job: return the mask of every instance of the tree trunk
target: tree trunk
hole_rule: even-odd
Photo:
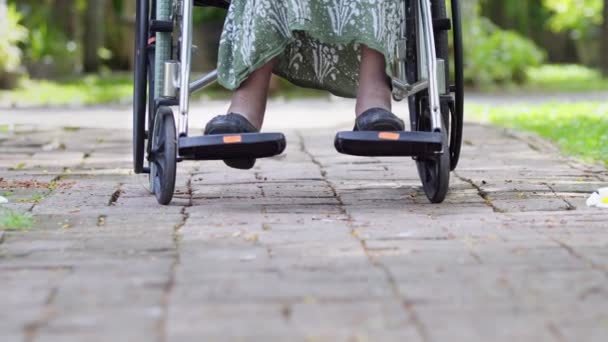
[[[136,5],[136,1],[125,1],[125,14],[128,18],[127,27],[127,33],[125,40],[124,50],[127,52],[129,69],[133,71],[134,65],[134,58],[135,58],[133,45],[135,41],[135,21]]]
[[[602,31],[600,35],[602,42],[601,52],[600,59],[600,65],[604,76],[608,77],[608,0],[604,0],[603,19],[603,24]]]
[[[55,24],[57,25],[69,40],[76,40],[77,25],[76,20],[78,17],[76,12],[76,8],[73,0],[55,0],[52,8],[53,14]]]
[[[111,69],[126,70],[131,70],[134,58],[134,34],[136,5],[136,1],[129,0],[123,2],[120,8],[115,7],[112,2],[106,2],[106,16],[104,20],[106,29],[105,42],[104,47],[110,50],[112,54],[111,59],[107,61]]]
[[[482,2],[481,11],[481,15],[488,18],[495,24],[503,28],[507,28],[509,21],[507,17],[507,13],[504,8],[505,6],[502,1],[498,2],[494,1],[486,1]],[[467,2],[466,0],[463,2]]]
[[[104,36],[104,22],[105,0],[97,0],[93,1],[88,1],[85,15],[84,32],[84,39],[83,43],[84,49],[84,72],[97,72],[101,66],[101,62],[99,54],[99,49],[103,46]]]

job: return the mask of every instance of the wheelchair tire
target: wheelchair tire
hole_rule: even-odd
[[[145,0],[144,1],[138,0],[136,6],[136,26],[135,41],[134,80],[133,103],[133,162],[134,172],[137,174],[145,172],[144,165],[145,150],[146,130],[146,106],[147,94],[148,72],[148,55],[147,50],[149,1]]]
[[[442,203],[445,199],[449,190],[450,174],[451,170],[450,163],[450,157],[448,141],[448,133],[446,121],[449,116],[449,110],[446,105],[442,104],[441,109],[443,124],[446,128],[443,132],[443,153],[431,158],[420,158],[416,160],[417,169],[426,196],[431,203]],[[431,131],[431,122],[428,104],[423,103],[421,107],[426,109],[426,113],[419,117],[417,131]]]
[[[146,147],[147,159],[149,171],[149,192],[154,195],[155,191],[155,182],[154,180],[155,166],[151,159],[152,141],[152,137],[150,132],[154,132],[155,114],[157,114],[156,103],[153,95],[155,83],[154,80],[154,71],[155,67],[154,63],[155,59],[155,50],[154,52],[155,45],[151,45],[148,51],[147,61],[148,65],[147,69],[148,73],[148,108],[148,116],[147,121],[148,137]]]
[[[452,22],[453,43],[454,53],[454,85],[453,89],[454,97],[454,105],[450,108],[452,121],[452,131],[450,137],[450,151],[451,169],[454,170],[457,166],[460,158],[463,136],[464,114],[464,58],[462,34],[462,26],[460,4],[460,0],[451,0]]]
[[[443,153],[436,156],[416,159],[417,170],[426,196],[431,203],[442,203],[447,195],[449,188],[450,173],[451,169],[450,136],[451,121],[450,109],[447,104],[441,103],[441,110],[443,125]],[[408,100],[411,128],[418,131],[432,131],[427,91],[411,96]],[[418,71],[417,50],[415,33],[415,20],[410,16],[408,31],[410,35],[408,41],[409,60],[406,66],[408,79],[413,80],[418,78]],[[447,31],[434,31],[436,56],[445,61],[446,80],[449,80],[449,65],[450,57]],[[445,0],[431,0],[432,18],[445,18],[447,14]],[[414,2],[410,0],[409,4],[411,13],[414,7]]]
[[[150,175],[153,187],[151,189],[154,193],[159,204],[166,205],[170,203],[174,193],[176,177],[176,167],[177,147],[176,130],[174,118],[172,110],[168,107],[160,106],[157,112],[152,139],[152,148],[150,156],[151,162],[151,170]]]

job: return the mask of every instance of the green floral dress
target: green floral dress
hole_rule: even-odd
[[[400,0],[232,0],[224,26],[220,42],[218,69],[220,84],[231,90],[236,89],[250,74],[278,55],[278,62],[273,72],[295,84],[305,87],[327,90],[338,96],[347,97],[355,97],[358,85],[359,64],[361,59],[360,48],[361,43],[382,53],[385,57],[387,64],[386,72],[390,78],[393,74],[392,66],[396,50],[396,41],[399,37],[400,25],[402,18]]]

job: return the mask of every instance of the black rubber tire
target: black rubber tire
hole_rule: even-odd
[[[154,177],[152,176],[154,172],[154,164],[150,160],[150,155],[152,148],[152,136],[154,128],[156,109],[156,104],[154,98],[154,82],[155,45],[153,44],[147,47],[147,61],[148,65],[147,69],[148,73],[148,90],[147,117],[147,125],[148,135],[146,143],[146,152],[148,157],[149,179],[149,189],[150,193],[154,194]]]
[[[430,202],[435,204],[442,203],[445,199],[449,190],[450,174],[450,155],[449,151],[447,130],[443,130],[443,153],[433,158],[423,159],[418,159],[416,162],[418,173],[421,180],[424,192]],[[427,131],[431,131],[431,125],[428,115],[424,115],[419,122],[421,126],[416,130]],[[446,123],[446,119],[449,115],[445,115],[445,110],[442,105],[442,117],[444,127],[447,127]]]
[[[170,203],[174,193],[176,177],[176,165],[177,149],[176,130],[174,118],[172,110],[168,107],[159,107],[155,120],[155,124],[152,139],[151,163],[155,164],[151,169],[151,175],[153,182],[153,191],[159,204],[166,205]]]
[[[460,0],[451,0],[452,18],[452,25],[454,56],[454,105],[451,109],[452,127],[450,138],[451,170],[454,170],[457,166],[460,158],[463,136],[464,108],[464,57],[462,35],[462,28],[460,4]]]
[[[444,139],[443,149],[444,153],[432,158],[419,158],[415,161],[425,194],[431,203],[442,203],[445,199],[449,190],[450,170],[451,172],[449,139],[450,129],[450,114],[448,106],[442,104],[441,109]],[[428,92],[422,92],[408,99],[412,128],[419,131],[431,131],[430,116],[428,101]],[[446,61],[446,80],[449,80],[449,53],[448,36],[446,31],[434,31],[436,56]],[[417,49],[415,35],[409,36],[408,53],[410,57],[407,66],[408,80],[417,80]],[[447,15],[446,11],[445,0],[432,0],[431,7],[433,18],[445,18]],[[414,24],[410,24],[408,32],[412,33]],[[414,6],[414,1],[410,1],[410,6]],[[410,23],[413,21],[410,13]]]
[[[417,163],[418,170],[425,194],[430,202],[434,204],[442,203],[445,199],[449,190],[450,168],[450,162],[449,153],[443,153],[437,158],[422,162]]]
[[[148,111],[147,122],[148,135],[146,143],[146,150],[148,158],[149,178],[149,189],[150,193],[154,194],[154,182],[152,174],[154,173],[154,164],[150,160],[150,155],[152,148],[152,133],[154,129],[155,116],[156,112],[156,106],[153,94],[154,94],[154,44],[148,48],[148,94],[149,94],[147,107]]]
[[[147,57],[148,87],[147,120],[147,128],[148,132],[152,132],[154,128],[154,123],[155,115],[157,112],[156,107],[156,103],[154,97],[155,79],[154,81],[155,65],[155,45],[148,46],[147,52],[148,56]],[[149,136],[146,149],[149,155],[151,148],[151,141]]]
[[[133,112],[133,167],[136,174],[144,172],[144,159],[146,114],[147,87],[148,75],[148,56],[147,49],[148,27],[148,20],[149,0],[137,0],[136,9],[136,28],[134,50],[135,48],[134,71]]]

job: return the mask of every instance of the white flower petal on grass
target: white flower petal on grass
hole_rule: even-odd
[[[590,207],[595,206],[599,203],[600,199],[600,195],[596,192],[595,192],[591,194],[591,196],[587,199],[586,204],[586,205]]]
[[[596,207],[601,208],[608,209],[608,188],[603,188],[599,189],[590,195],[586,202],[587,206],[592,207]]]

